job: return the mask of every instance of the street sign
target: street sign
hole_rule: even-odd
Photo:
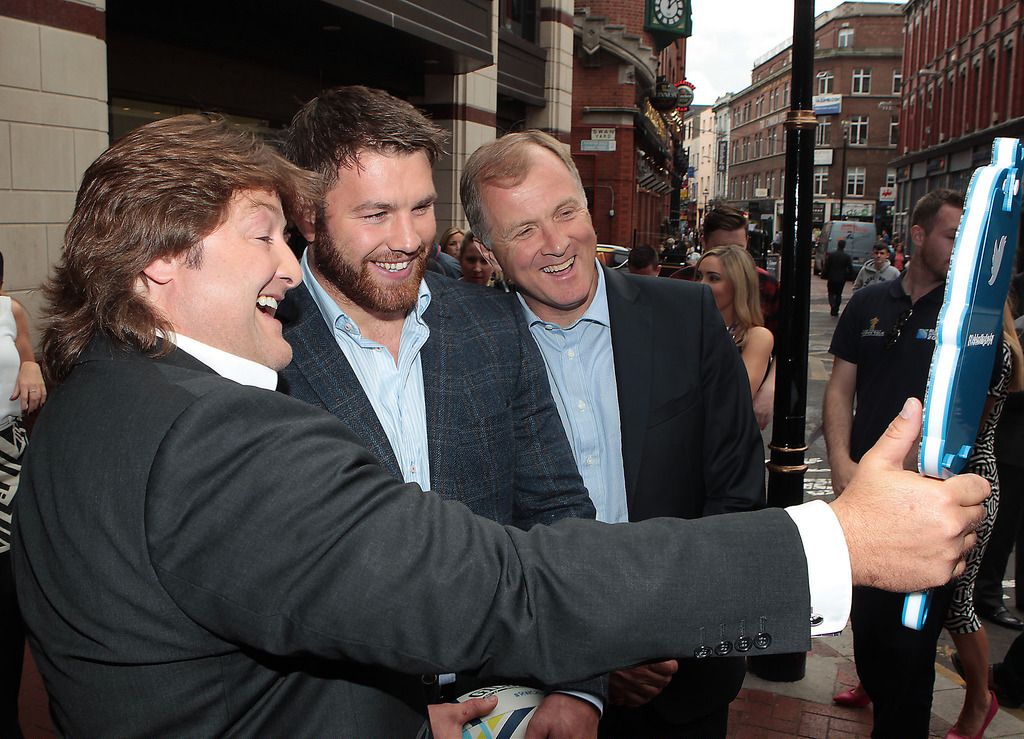
[[[824,94],[812,96],[812,107],[815,115],[837,115],[841,113],[842,109],[842,100],[843,96],[840,94]]]
[[[616,151],[616,140],[594,140],[580,140],[580,152],[612,152]]]
[[[834,150],[830,148],[819,148],[814,150],[813,159],[813,166],[827,166],[833,164],[833,154]]]
[[[608,127],[604,128],[591,128],[591,140],[598,141],[614,141],[616,138],[616,129],[612,127]]]
[[[889,186],[884,186],[879,188],[879,196],[878,198],[880,202],[891,202],[895,201],[895,187]]]

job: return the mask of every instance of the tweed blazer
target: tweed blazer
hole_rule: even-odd
[[[432,296],[423,318],[431,333],[421,350],[431,487],[441,498],[463,502],[478,515],[523,528],[568,517],[594,518],[595,510],[579,475],[553,399],[541,356],[511,297],[502,293],[427,273],[424,277]],[[280,312],[285,322],[284,335],[294,349],[292,363],[281,372],[281,389],[288,394],[325,409],[347,424],[396,478],[403,479],[395,455],[367,396],[307,288],[303,285],[289,292]]]

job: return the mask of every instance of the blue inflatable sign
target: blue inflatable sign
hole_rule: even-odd
[[[918,467],[923,475],[944,479],[962,471],[973,449],[981,421],[1002,332],[1004,305],[1013,273],[1021,212],[1021,179],[1024,174],[1024,147],[1018,139],[997,138],[993,145],[992,163],[975,171],[968,188],[963,215],[952,252],[943,303],[936,328],[936,338],[924,404],[923,434]],[[926,618],[930,599],[924,592],[907,595],[902,622],[910,628],[921,629]]]

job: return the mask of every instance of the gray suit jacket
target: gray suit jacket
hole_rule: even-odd
[[[402,736],[417,730],[420,708],[394,672],[414,675],[450,669],[529,677],[550,685],[607,672],[615,667],[695,651],[723,626],[734,639],[740,621],[765,623],[773,638],[770,651],[805,651],[809,645],[807,576],[801,539],[788,514],[777,510],[691,521],[661,518],[625,527],[573,519],[524,531],[474,516],[467,508],[395,481],[336,418],[297,400],[228,381],[177,349],[157,360],[97,339],[41,411],[25,461],[12,547],[19,600],[60,733],[87,736],[221,735]],[[387,676],[374,683],[369,664],[386,668]]]

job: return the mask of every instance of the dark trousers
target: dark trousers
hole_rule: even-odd
[[[17,603],[14,585],[10,550],[0,555],[0,736],[18,738],[22,736],[18,721],[18,703],[24,654],[24,629]]]
[[[728,706],[723,707],[707,715],[685,724],[676,724],[668,722],[651,705],[635,708],[627,708],[608,706],[599,725],[599,739],[636,739],[640,737],[647,739],[725,739],[727,733],[728,717]]]
[[[828,297],[831,315],[835,316],[839,315],[839,311],[842,299],[842,294],[845,284],[845,280],[841,281],[830,281],[827,282]]]
[[[1024,549],[1021,523],[1024,512],[1024,467],[1000,462],[997,466],[1000,483],[1000,500],[997,515],[985,553],[980,565],[975,587],[974,600],[977,610],[982,613],[990,614],[1003,604],[1002,581],[1005,575],[1010,553],[1016,543],[1019,555]],[[1024,570],[1017,569],[1018,577],[1024,577]],[[1022,601],[1018,596],[1018,607]]]
[[[993,669],[996,683],[999,687],[1000,692],[1016,704],[1024,703],[1024,634],[1020,634],[1011,645],[1001,664],[995,665]]]
[[[851,616],[853,630],[855,662],[859,678],[872,700],[874,715],[873,738],[911,739],[928,737],[934,681],[934,667],[937,643],[952,595],[952,586],[934,590],[925,626],[920,632],[903,626],[901,619],[904,595],[863,587],[854,587]]]

